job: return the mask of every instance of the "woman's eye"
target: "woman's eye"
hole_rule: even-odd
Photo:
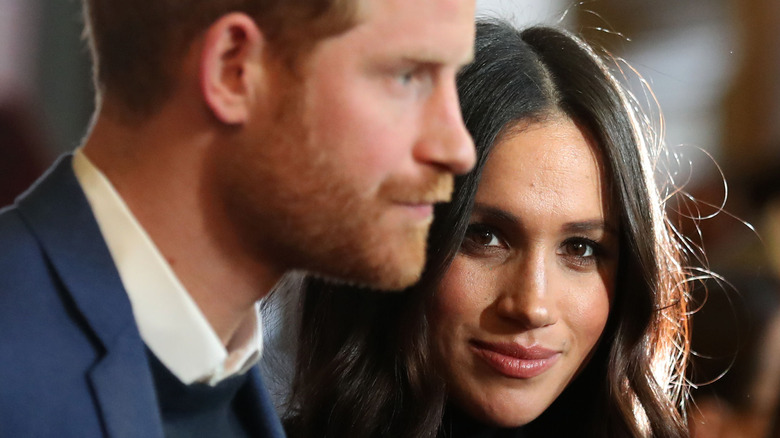
[[[576,241],[574,242],[569,242],[566,246],[565,250],[567,255],[579,257],[592,257],[596,255],[595,247],[591,244],[583,241]]]
[[[570,265],[578,270],[583,269],[589,269],[600,263],[606,255],[605,251],[601,244],[588,238],[580,237],[576,237],[565,240],[561,246],[559,254],[563,256]]]
[[[479,224],[473,224],[468,227],[465,238],[467,243],[484,247],[498,247],[503,246],[503,242],[491,228],[487,226]]]

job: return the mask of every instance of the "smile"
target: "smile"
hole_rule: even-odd
[[[538,346],[525,347],[512,343],[491,343],[472,341],[470,345],[473,352],[484,362],[500,374],[506,377],[518,379],[529,379],[541,375],[553,366],[561,356],[560,352],[551,350]]]

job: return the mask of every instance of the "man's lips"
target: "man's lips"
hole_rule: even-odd
[[[414,219],[429,219],[433,217],[434,209],[434,205],[441,202],[447,202],[449,201],[438,198],[436,199],[413,200],[413,201],[408,200],[396,201],[396,205],[397,205],[405,209]]]
[[[470,344],[472,351],[489,366],[499,373],[507,377],[521,379],[529,379],[542,374],[555,364],[561,356],[560,351],[551,350],[537,345],[527,347],[514,343],[508,342],[494,343],[473,340]]]
[[[431,216],[433,213],[433,204],[420,203],[422,204],[402,204],[417,214],[424,217]]]

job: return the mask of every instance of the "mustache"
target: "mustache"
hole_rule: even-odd
[[[380,196],[385,199],[389,199],[395,202],[406,204],[431,204],[449,202],[452,196],[454,185],[454,177],[452,174],[443,172],[431,172],[426,174],[415,182],[408,179],[396,178],[386,181],[380,188]]]

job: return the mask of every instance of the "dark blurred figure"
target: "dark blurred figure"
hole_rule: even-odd
[[[694,383],[702,385],[692,393],[694,402],[690,415],[691,435],[696,438],[739,437],[759,438],[768,436],[780,384],[780,342],[778,330],[780,326],[780,284],[774,274],[754,272],[726,273],[730,286],[711,279],[693,291],[694,300],[700,307],[693,316],[692,331],[692,349],[695,355],[692,359],[691,378]]]
[[[46,165],[45,155],[43,152],[42,143],[34,126],[32,119],[22,105],[14,103],[7,103],[0,106],[0,207],[8,205],[42,173]]]
[[[709,280],[694,291],[694,299],[702,308],[693,315],[692,336],[692,349],[698,357],[693,358],[691,379],[702,386],[693,392],[694,405],[691,410],[691,425],[694,438],[727,437],[731,438],[748,437],[753,438],[780,437],[776,413],[780,407],[780,320],[780,163],[769,163],[762,169],[756,169],[748,175],[730,179],[732,191],[727,209],[731,214],[755,226],[755,233],[748,227],[738,225],[727,216],[713,223],[715,227],[704,234],[716,236],[713,242],[707,242],[708,253],[716,272],[722,274],[729,284]]]

